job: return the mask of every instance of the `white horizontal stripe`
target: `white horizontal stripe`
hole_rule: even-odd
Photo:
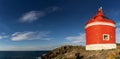
[[[91,26],[98,25],[105,25],[109,26],[116,27],[116,25],[112,23],[104,22],[92,22],[94,23],[87,24],[85,27],[85,29]]]
[[[100,50],[105,49],[103,50],[112,49],[116,49],[116,44],[92,44],[90,45],[86,45],[86,50]]]

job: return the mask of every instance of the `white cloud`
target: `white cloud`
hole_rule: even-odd
[[[7,36],[5,32],[2,32],[0,35],[0,39],[5,39],[9,38],[8,34]]]
[[[83,45],[85,44],[85,33],[81,33],[80,35],[76,36],[69,36],[65,38],[65,39],[69,41],[70,42],[65,43],[67,44],[80,45],[80,44]]]
[[[115,25],[120,26],[120,22],[119,22]]]
[[[9,37],[10,36],[0,35],[0,39],[4,39]]]
[[[33,40],[37,39],[44,40],[50,40],[52,39],[47,37],[50,32],[17,32],[13,34],[12,35],[11,40],[15,41],[28,40]]]
[[[30,11],[23,14],[21,18],[20,16],[20,22],[25,22],[30,23],[39,19],[45,16],[50,13],[52,13],[61,9],[60,7],[54,6],[53,7],[49,7],[47,8],[43,11],[39,10],[41,11]]]
[[[118,43],[120,43],[120,28],[117,28],[116,33],[117,44]]]
[[[120,26],[119,28],[120,24],[120,23],[117,23],[116,35],[117,44],[118,43],[120,43]]]
[[[32,22],[40,18],[45,16],[47,14],[45,12],[41,11],[32,11],[28,12],[22,15],[22,17],[20,19],[21,22]]]

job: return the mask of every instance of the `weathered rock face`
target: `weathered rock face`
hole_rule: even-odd
[[[54,50],[47,54],[43,56],[42,55],[42,59],[115,59],[119,58],[120,53],[120,49],[118,48],[119,49],[110,50],[106,50],[92,51],[86,51],[84,46],[77,46],[65,45],[67,46],[63,46],[59,48],[54,49]]]

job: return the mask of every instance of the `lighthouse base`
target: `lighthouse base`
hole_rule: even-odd
[[[86,50],[103,50],[112,49],[116,49],[116,44],[92,44],[90,45],[86,45]]]

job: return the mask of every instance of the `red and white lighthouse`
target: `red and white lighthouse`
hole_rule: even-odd
[[[116,39],[115,35],[117,34],[115,34],[116,28],[116,23],[112,20],[107,18],[103,12],[103,11],[101,6],[97,14],[87,22],[85,27],[86,33],[86,50],[99,50],[106,49],[104,50],[109,49],[115,49],[116,47]]]

